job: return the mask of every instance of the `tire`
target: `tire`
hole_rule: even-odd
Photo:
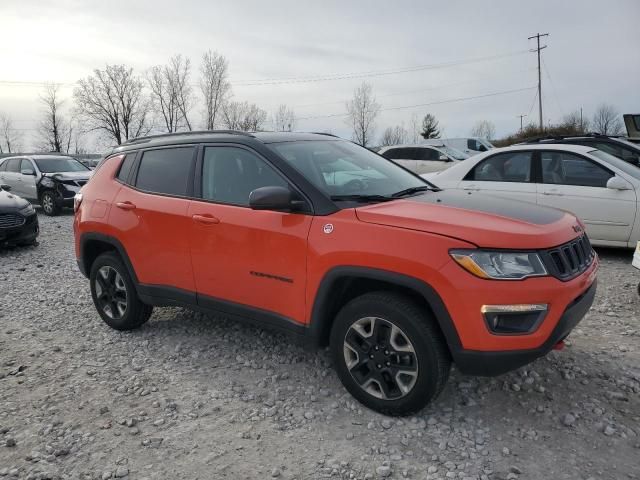
[[[151,315],[153,307],[142,303],[137,295],[135,287],[127,269],[117,254],[109,252],[98,256],[91,266],[90,277],[91,294],[95,306],[103,321],[112,328],[123,331],[135,329],[147,322]]]
[[[55,192],[51,190],[46,190],[48,191],[43,192],[40,198],[40,202],[44,212],[48,216],[57,216],[60,212],[61,208],[58,202]]]
[[[431,315],[408,297],[394,293],[384,292],[374,292],[365,294],[350,301],[339,312],[332,327],[330,342],[331,353],[338,376],[347,390],[359,401],[366,406],[381,413],[391,415],[409,415],[422,409],[440,394],[447,381],[451,365],[451,358],[444,338]]]

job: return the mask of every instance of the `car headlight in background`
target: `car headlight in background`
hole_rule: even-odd
[[[24,216],[27,216],[32,214],[35,213],[35,210],[32,204],[29,203],[29,204],[18,211],[18,213]]]
[[[458,264],[471,273],[481,278],[489,279],[516,280],[530,277],[547,275],[547,271],[538,254],[533,252],[509,252],[478,250],[452,250],[450,253],[452,257]]]

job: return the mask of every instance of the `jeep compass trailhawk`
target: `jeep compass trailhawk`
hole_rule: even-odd
[[[496,375],[525,365],[559,345],[589,309],[595,295],[598,260],[578,219],[563,211],[462,191],[441,191],[418,176],[371,151],[331,135],[292,133],[254,133],[212,131],[139,138],[116,148],[100,165],[75,199],[75,246],[79,269],[89,278],[92,297],[100,316],[110,326],[121,331],[138,327],[149,319],[153,306],[179,305],[205,311],[216,311],[296,334],[315,346],[329,346],[337,372],[348,391],[364,404],[383,413],[400,415],[417,411],[437,396],[446,383],[452,362],[465,374]]]

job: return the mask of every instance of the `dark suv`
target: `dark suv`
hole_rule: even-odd
[[[595,133],[589,133],[589,134],[573,136],[549,136],[531,139],[523,143],[531,144],[536,143],[541,144],[545,143],[558,144],[574,144],[588,146],[605,152],[613,155],[636,166],[640,166],[640,145],[635,144],[622,137],[602,135]]]

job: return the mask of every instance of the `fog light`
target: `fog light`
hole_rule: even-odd
[[[534,331],[546,316],[548,304],[517,304],[515,305],[485,305],[480,308],[489,329],[494,333],[499,334],[525,334]]]

